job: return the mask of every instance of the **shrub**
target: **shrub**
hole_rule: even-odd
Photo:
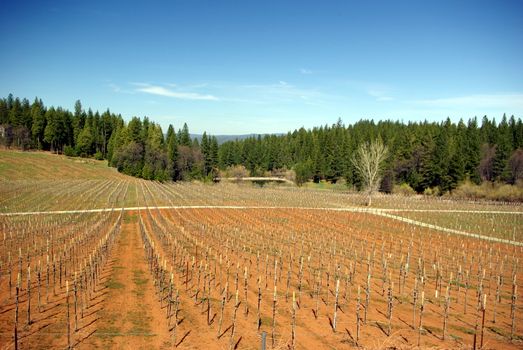
[[[169,180],[169,175],[167,170],[157,170],[155,173],[155,180],[161,182],[165,182]]]
[[[270,171],[267,171],[265,175],[267,177],[273,177],[282,178],[290,181],[295,182],[296,174],[294,170],[283,167],[284,168],[277,168]]]
[[[103,154],[99,151],[94,154],[94,158],[97,160],[102,160],[104,159]]]
[[[408,184],[407,183],[403,183],[400,185],[394,185],[392,190],[393,194],[396,194],[406,196],[411,196],[416,194],[415,190]]]
[[[230,166],[220,175],[223,177],[243,178],[248,176],[248,170],[242,165],[238,165],[234,166]]]
[[[473,184],[469,180],[460,185],[453,191],[452,196],[458,198],[475,200],[486,199],[484,200],[503,201],[512,202],[523,201],[523,185],[520,181],[514,185],[495,183],[485,181],[480,185]]]
[[[300,186],[304,183],[307,182],[312,175],[312,163],[309,159],[308,161],[304,162],[297,163],[294,168],[295,176],[295,181],[298,186]]]
[[[288,180],[294,182],[296,181],[296,175],[295,171],[291,169],[292,170],[287,170],[284,177]]]
[[[68,145],[64,147],[64,155],[70,157],[75,157],[77,155],[75,149],[71,146]]]
[[[429,187],[424,190],[423,194],[427,196],[437,196],[441,195],[441,193],[440,188],[436,186],[436,187],[429,188]]]

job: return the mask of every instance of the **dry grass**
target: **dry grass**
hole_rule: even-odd
[[[509,185],[505,184],[484,182],[480,185],[476,185],[470,182],[465,182],[452,192],[452,197],[461,199],[478,200],[476,199],[509,202],[523,202],[523,181],[515,185]]]

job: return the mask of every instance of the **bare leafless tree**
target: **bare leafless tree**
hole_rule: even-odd
[[[496,150],[497,146],[495,145],[483,144],[481,147],[481,159],[478,167],[480,175],[482,181],[493,181],[493,175],[494,159],[496,154]]]
[[[381,179],[381,175],[384,162],[388,154],[388,147],[383,144],[382,140],[378,138],[370,143],[368,142],[361,144],[351,158],[351,162],[361,177],[367,194],[367,206],[371,206],[372,202],[372,195],[379,187]]]

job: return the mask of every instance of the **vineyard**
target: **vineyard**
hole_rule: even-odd
[[[523,257],[523,207],[519,205],[451,201],[413,197],[377,196],[372,210],[362,207],[363,197],[341,191],[323,191],[280,185],[262,187],[236,184],[166,183],[149,182],[121,175],[97,161],[82,161],[49,154],[0,151],[0,348],[5,349],[108,348],[253,349],[265,342],[267,349],[384,348],[451,348],[516,349],[523,347],[523,308],[517,287],[523,277],[519,262]]]

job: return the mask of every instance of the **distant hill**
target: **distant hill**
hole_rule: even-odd
[[[284,135],[280,133],[274,134],[260,134],[250,133],[252,134],[232,135],[211,135],[216,137],[219,145],[229,141],[242,140],[246,139],[250,137],[257,137],[259,134],[262,138],[263,137],[267,135],[274,135],[279,136]],[[202,138],[202,134],[190,134],[191,139],[197,138],[199,142],[200,142]]]

